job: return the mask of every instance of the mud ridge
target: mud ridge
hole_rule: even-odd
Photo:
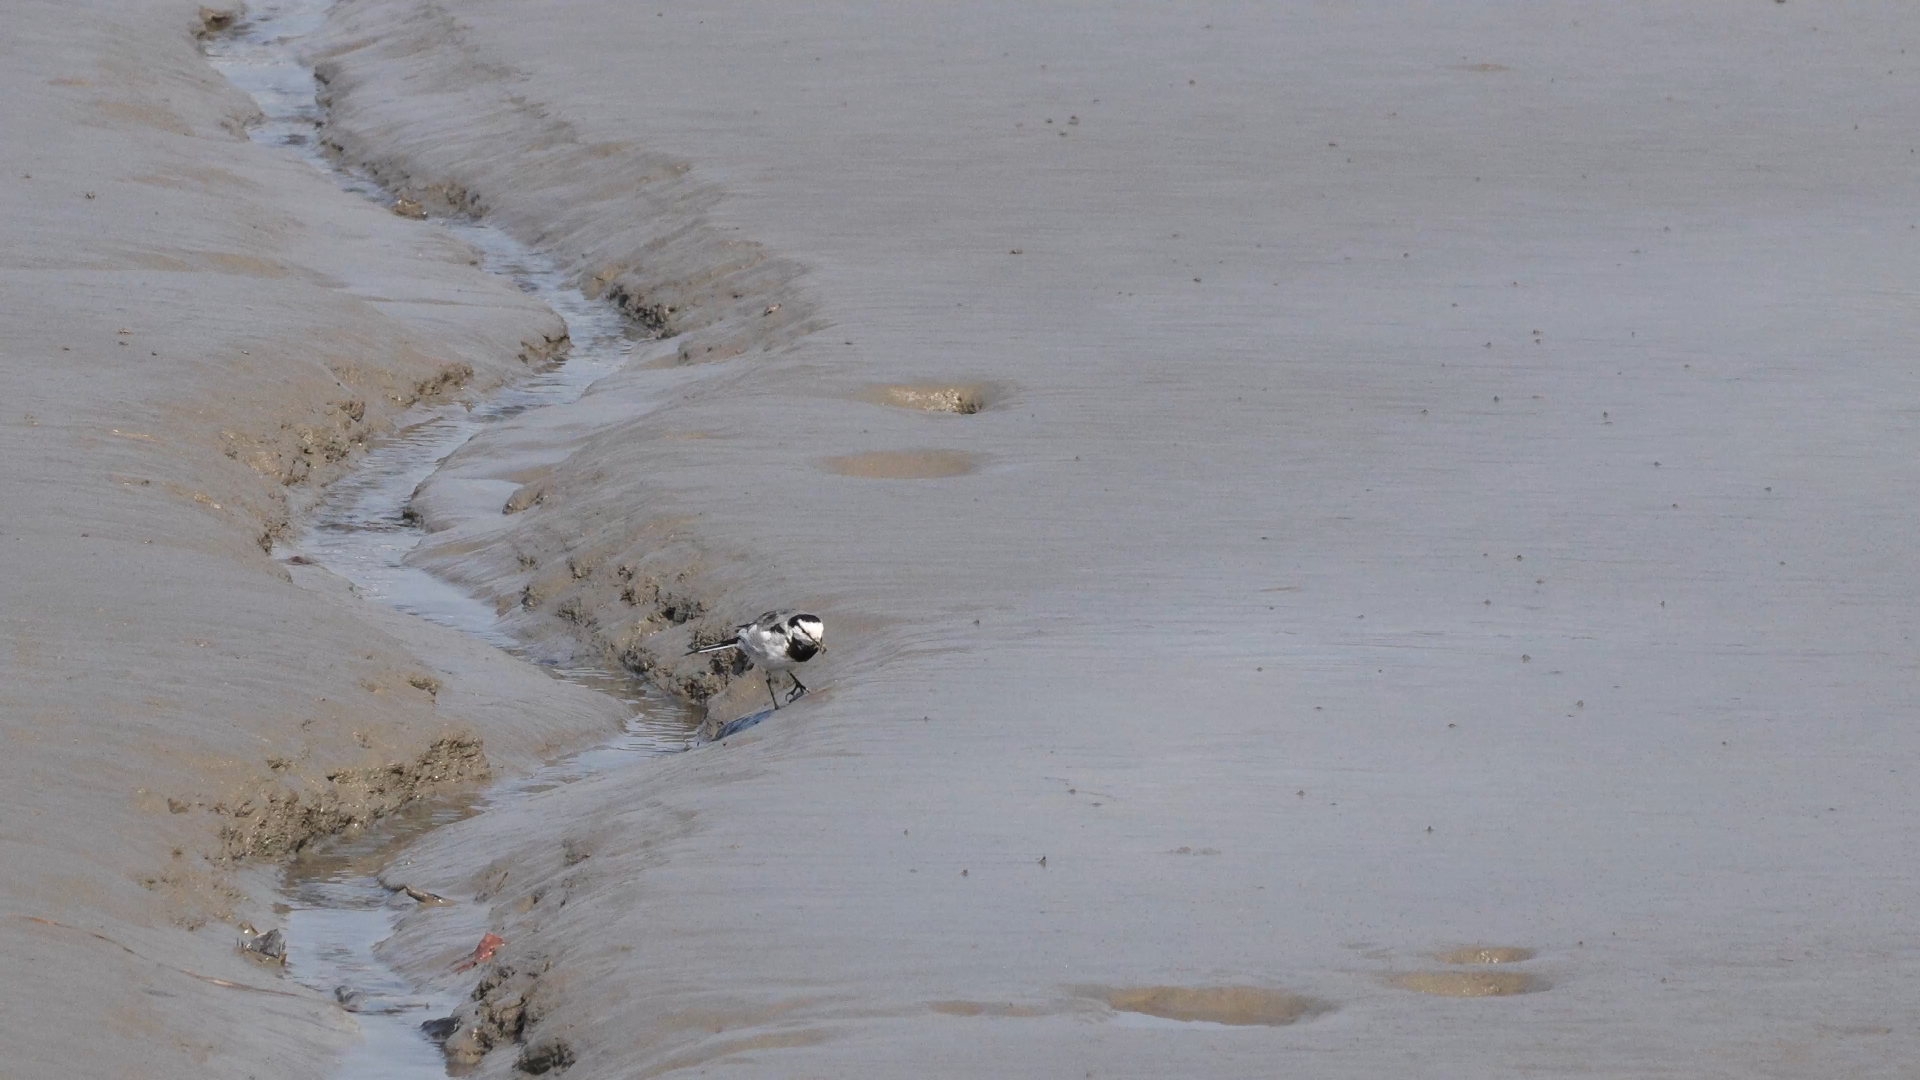
[[[804,269],[755,243],[730,236],[709,221],[708,212],[721,196],[714,186],[693,177],[690,163],[621,143],[590,143],[546,104],[525,99],[513,68],[472,51],[457,19],[435,2],[396,12],[346,0],[334,10],[327,32],[337,42],[313,64],[324,116],[320,145],[348,168],[366,174],[392,193],[433,213],[487,218],[511,234],[574,265],[582,293],[608,302],[655,337],[686,337],[677,354],[680,363],[703,363],[783,348],[818,328],[809,302],[793,287]],[[425,149],[403,121],[397,128],[384,110],[397,103],[416,124],[435,115],[434,101],[473,95],[491,97],[487,155],[437,154]],[[562,221],[539,220],[520,203],[537,188],[565,188],[584,164],[610,158],[626,159],[625,173],[639,178],[632,189],[611,193],[563,191]],[[499,174],[505,160],[539,172],[532,185]],[[403,70],[413,71],[402,90],[387,83]]]
[[[610,303],[650,337],[678,342],[657,364],[691,365],[786,352],[825,325],[802,286],[804,266],[712,222],[723,192],[682,159],[625,142],[595,142],[549,104],[528,98],[518,69],[474,44],[456,14],[435,0],[394,5],[340,0],[319,35],[313,62],[323,114],[319,143],[335,160],[432,212],[477,216],[559,261],[585,296]],[[522,640],[556,637],[571,641],[575,657],[631,674],[701,706],[722,698],[744,669],[730,656],[685,656],[689,632],[720,633],[731,629],[707,613],[732,610],[732,584],[716,572],[727,556],[722,538],[695,535],[683,520],[663,515],[592,524],[568,521],[570,492],[597,468],[591,439],[546,476],[513,492],[500,509],[516,521],[488,551],[460,550],[458,560],[437,561],[429,540],[415,564],[495,599]],[[968,385],[908,394],[904,403],[917,409],[968,415],[988,405],[993,387]],[[606,174],[611,161],[630,182],[584,190],[579,177]],[[452,137],[443,124],[449,114],[472,118]],[[658,503],[638,490],[624,505],[647,506]]]
[[[480,740],[467,734],[439,738],[413,761],[396,761],[380,766],[331,770],[319,782],[289,783],[277,776],[259,781],[250,793],[231,800],[169,800],[171,810],[202,809],[225,819],[218,832],[222,858],[229,863],[250,859],[279,859],[289,857],[319,839],[369,825],[413,801],[439,793],[452,786],[489,778],[491,771]]]

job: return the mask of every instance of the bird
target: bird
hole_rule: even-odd
[[[767,688],[775,710],[782,706],[773,688],[773,673],[785,671],[795,687],[786,699],[790,703],[808,690],[793,673],[794,668],[825,651],[823,621],[813,614],[782,610],[765,612],[756,620],[737,626],[733,640],[691,649],[687,656],[737,649],[766,673]]]

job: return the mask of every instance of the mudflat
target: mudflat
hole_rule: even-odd
[[[502,423],[453,456],[413,503],[432,533],[415,562],[483,596],[542,655],[631,670],[700,700],[717,724],[761,706],[759,679],[685,647],[775,605],[822,614],[831,651],[804,671],[813,692],[749,730],[688,754],[550,789],[437,831],[407,853],[409,885],[455,902],[460,920],[410,919],[382,953],[420,983],[470,996],[449,1029],[486,1075],[651,1076],[723,1067],[738,1075],[1899,1075],[1914,1058],[1914,614],[1913,337],[1915,22],[1896,5],[1334,7],[774,4],[343,0],[313,44],[334,146],[401,196],[395,214],[244,138],[252,106],[205,67],[193,41],[233,13],[139,1],[14,12],[1,73],[0,467],[0,666],[0,1023],[9,1075],[321,1076],[357,1032],[352,1014],[237,954],[236,925],[269,926],[277,862],[315,839],[612,730],[620,710],[472,640],[372,607],[327,573],[271,554],[321,487],[421,403],[473,400],[562,350],[558,321],[417,215],[476,212],[557,258],[656,337],[577,404]],[[480,923],[502,941],[460,972]]]
[[[532,765],[550,750],[617,730],[622,714],[612,701],[567,687],[485,645],[369,605],[317,567],[289,565],[269,553],[317,490],[414,406],[474,398],[565,347],[553,314],[474,268],[464,245],[345,193],[293,156],[248,143],[253,103],[209,69],[195,42],[225,15],[172,0],[100,6],[24,5],[10,11],[0,79],[0,404],[0,875],[0,1074],[10,1077],[322,1077],[357,1025],[336,1003],[240,956],[237,924],[272,929],[275,863],[318,838],[366,823],[418,797]]]
[[[806,674],[814,693],[748,732],[619,784],[591,780],[438,832],[413,855],[426,888],[490,898],[511,966],[469,1016],[534,1015],[525,1037],[576,1076],[652,1076],[721,1064],[737,1075],[1499,1075],[1894,1075],[1915,1056],[1912,856],[1913,493],[1914,148],[1900,121],[1920,105],[1911,17],[1894,5],[1456,6],[637,4],[346,0],[319,55],[337,145],[399,189],[448,192],[576,266],[582,285],[667,335],[589,397],[595,421],[504,430],[461,451],[419,500],[437,532],[419,562],[496,599],[527,638],[644,672],[738,714],[755,681],[683,656],[689,637],[782,605],[821,613],[832,653]],[[420,932],[392,945],[418,973],[453,946]]]

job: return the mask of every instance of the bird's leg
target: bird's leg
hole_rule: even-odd
[[[790,703],[803,694],[808,693],[808,689],[801,682],[793,672],[789,671],[789,677],[794,685],[794,690],[789,694],[788,702]]]
[[[781,707],[773,688],[773,675],[770,671],[766,673],[766,683],[773,706],[776,711]]]

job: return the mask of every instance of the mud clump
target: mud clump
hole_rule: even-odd
[[[537,341],[523,341],[521,350],[518,355],[520,362],[536,370],[546,370],[556,366],[568,356],[571,350],[570,336],[563,331],[559,336],[544,337]]]
[[[480,740],[469,735],[438,739],[413,762],[396,762],[370,768],[337,770],[326,775],[326,785],[318,791],[301,792],[278,784],[233,806],[221,801],[203,807],[229,819],[220,831],[223,858],[229,861],[257,858],[282,858],[298,852],[313,840],[374,822],[397,809],[444,786],[487,778],[490,771]]]
[[[899,408],[958,415],[974,415],[986,408],[993,396],[988,387],[978,384],[952,385],[930,384],[879,384],[868,387],[856,397],[860,400]]]
[[[671,337],[671,318],[675,311],[674,306],[656,302],[648,302],[624,284],[614,283],[606,288],[601,298],[614,305],[627,319],[659,337]]]
[[[1239,1026],[1254,1025],[1283,1026],[1329,1010],[1330,1006],[1315,999],[1288,991],[1249,986],[1178,987],[1172,986],[1153,986],[1109,990],[1102,995],[1109,1006],[1117,1011],[1138,1013],[1176,1021],[1191,1022],[1199,1021]]]
[[[550,968],[550,962],[544,961],[521,967],[500,963],[481,979],[465,1004],[448,1019],[455,1025],[443,1044],[443,1051],[450,1064],[464,1066],[476,1064],[498,1046],[525,1044],[528,1029],[540,1019],[535,1003],[539,977]],[[572,1051],[556,1040],[538,1045],[556,1049],[558,1054],[542,1054],[538,1059],[547,1065],[543,1072],[572,1065]]]
[[[231,30],[240,20],[245,12],[245,4],[236,3],[231,5],[215,6],[199,6],[197,13],[197,24],[194,28],[194,33],[197,38],[206,39]]]
[[[503,504],[502,514],[510,516],[539,505],[546,499],[545,484],[526,484],[516,489]]]

